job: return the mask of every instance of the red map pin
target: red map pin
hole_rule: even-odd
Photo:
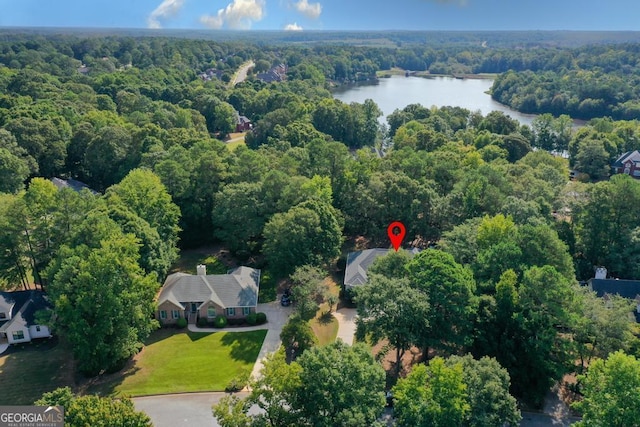
[[[388,227],[387,232],[395,251],[399,251],[398,250],[405,236],[406,232],[405,226],[399,221],[396,221],[391,223]]]

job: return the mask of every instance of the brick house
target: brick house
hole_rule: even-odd
[[[217,316],[224,316],[231,319],[242,319],[251,313],[255,313],[257,308],[260,274],[260,270],[247,267],[239,267],[230,271],[226,274],[206,275],[206,265],[197,265],[197,275],[181,273],[175,273],[168,276],[162,287],[158,297],[156,317],[163,325],[175,324],[179,318],[185,318],[190,323],[196,323],[201,317],[211,321]]]
[[[637,179],[640,179],[640,152],[636,151],[630,151],[623,154],[612,164],[612,169],[615,174],[626,174],[631,176]]]

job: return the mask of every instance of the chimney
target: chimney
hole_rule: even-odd
[[[607,269],[604,267],[597,267],[596,270],[595,275],[595,279],[606,279],[607,277]]]
[[[198,264],[197,267],[197,275],[202,276],[206,276],[206,265],[202,264]]]

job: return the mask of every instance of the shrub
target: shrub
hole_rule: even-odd
[[[261,325],[267,322],[267,318],[266,314],[262,312],[258,312],[257,314],[256,312],[256,324]]]
[[[240,374],[239,374],[232,378],[226,386],[225,389],[226,392],[236,392],[241,390],[248,384],[249,380],[249,373],[245,372]]]
[[[245,320],[242,318],[228,318],[227,320],[227,324],[230,326],[238,326],[243,325],[245,324]]]
[[[227,318],[224,316],[216,316],[213,323],[214,323],[214,327],[219,328],[224,328],[227,324]]]
[[[179,318],[176,322],[176,327],[177,327],[181,329],[186,327],[187,325],[187,320],[184,318]]]
[[[197,322],[198,327],[206,327],[208,326],[208,322],[206,318],[202,317],[198,319]]]
[[[257,314],[252,312],[248,316],[247,314],[246,321],[247,323],[252,326],[257,324]]]

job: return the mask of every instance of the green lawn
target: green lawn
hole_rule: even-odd
[[[187,250],[182,252],[181,250],[180,257],[172,267],[170,272],[181,272],[189,274],[196,274],[196,266],[199,264],[204,264],[207,268],[207,274],[223,274],[227,273],[228,269],[215,255],[209,253],[205,250]]]
[[[234,141],[226,143],[226,146],[229,151],[233,151],[240,146],[244,145],[246,146],[244,139],[239,139]]]
[[[96,386],[90,391],[117,396],[122,395],[137,396],[159,394],[204,391],[222,391],[231,379],[241,374],[250,374],[267,331],[199,333],[185,331],[179,332],[173,329],[164,329],[155,332],[143,350],[128,369],[106,382]]]
[[[314,319],[309,320],[311,327],[318,340],[318,345],[326,345],[335,342],[337,336],[339,323],[336,318],[329,312],[329,308],[327,303],[322,303]]]
[[[0,356],[0,401],[0,405],[30,405],[45,392],[51,391],[58,387],[73,386],[74,376],[73,372],[72,355],[62,344],[58,344],[54,337],[50,340],[39,340],[34,343],[20,345],[10,349],[7,353]]]

